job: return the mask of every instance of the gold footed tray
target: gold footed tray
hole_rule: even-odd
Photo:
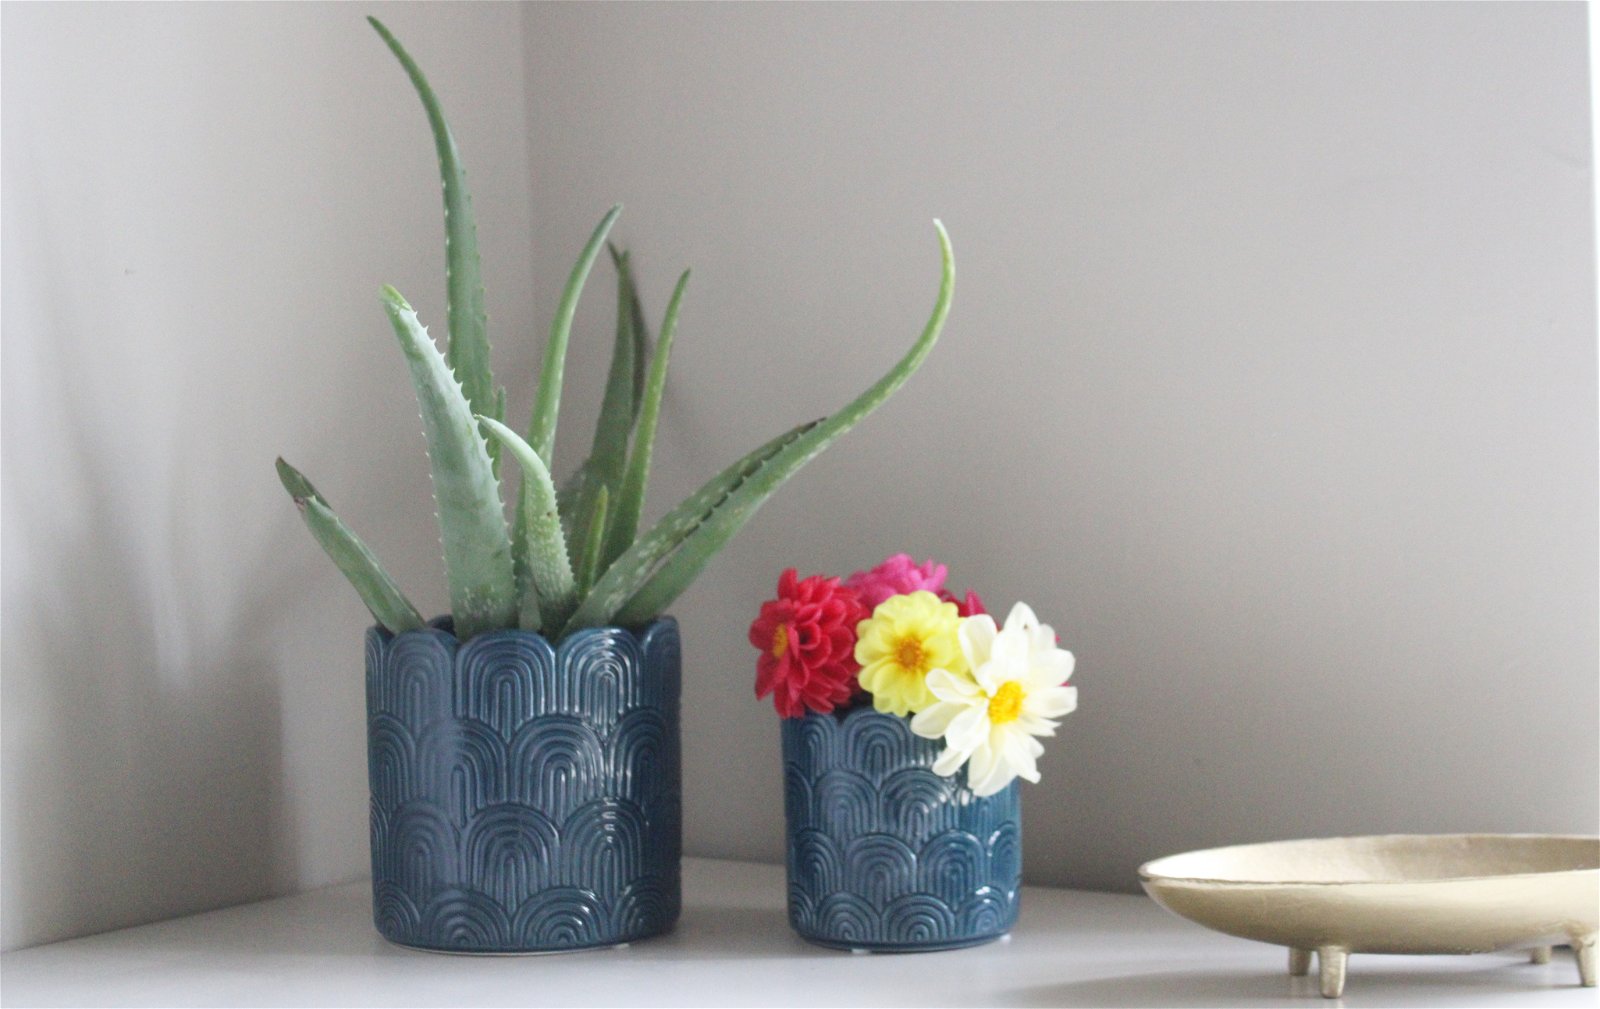
[[[1571,943],[1583,986],[1595,986],[1595,937],[1600,928],[1600,837],[1536,835],[1391,835],[1289,841],[1218,848],[1167,856],[1140,867],[1142,886],[1158,904],[1178,915],[1225,934],[1289,947],[1289,973],[1308,974],[1312,951],[1318,954],[1322,995],[1334,999],[1343,993],[1347,959],[1350,953],[1465,954],[1528,947],[1535,962],[1548,962],[1553,944]]]

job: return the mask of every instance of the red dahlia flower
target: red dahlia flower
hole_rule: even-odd
[[[761,698],[772,692],[774,706],[781,717],[802,717],[807,709],[824,714],[850,701],[856,692],[859,664],[855,661],[856,625],[870,615],[856,593],[835,579],[818,575],[799,580],[793,567],[780,575],[777,598],[763,603],[759,615],[750,627],[749,641],[762,652],[757,662],[756,697]]]
[[[988,613],[981,599],[975,591],[969,589],[964,600],[958,599],[949,589],[941,589],[938,593],[939,598],[943,601],[954,603],[957,608],[958,615],[962,617],[969,617]]]

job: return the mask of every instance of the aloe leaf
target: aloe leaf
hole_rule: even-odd
[[[579,596],[587,593],[595,578],[599,564],[605,531],[609,500],[609,489],[602,483],[595,492],[589,514],[586,519],[587,537],[583,542],[580,569],[577,577]]]
[[[636,418],[640,410],[645,390],[650,340],[648,324],[645,318],[634,274],[631,268],[626,274],[622,273],[620,260],[629,255],[626,250],[619,250],[615,245],[608,243],[608,247],[619,274],[619,285],[625,285],[634,346],[634,369],[632,399],[633,412]]]
[[[611,208],[596,228],[572,270],[552,322],[551,334],[547,344],[534,408],[527,440],[549,467],[554,463],[552,455],[562,388],[566,352],[572,325],[581,292],[595,260],[622,208],[618,205]]]
[[[574,575],[570,565],[566,540],[557,515],[556,493],[547,467],[531,446],[506,425],[487,417],[478,417],[479,421],[492,437],[499,441],[517,462],[523,473],[521,500],[528,502],[528,524],[522,527],[521,536],[526,546],[526,563],[518,566],[517,585],[520,596],[520,626],[527,630],[560,629],[576,606]]]
[[[435,94],[420,68],[387,27],[375,18],[367,18],[404,68],[424,107],[434,137],[442,184],[445,222],[448,340],[445,359],[456,375],[473,412],[503,419],[504,391],[493,388],[483,282],[470,194],[457,145]]]
[[[575,539],[573,532],[578,520],[583,489],[590,481],[590,465],[587,459],[580,467],[569,475],[557,492],[558,508],[563,527],[567,532],[569,540]]]
[[[425,621],[368,547],[338,518],[326,501],[300,472],[280,457],[275,463],[282,483],[293,499],[308,529],[351,584],[379,624],[393,634],[424,627]]]
[[[937,340],[949,311],[954,283],[953,253],[943,225],[936,221],[942,256],[942,278],[934,309],[919,339],[899,362],[853,402],[772,456],[715,507],[656,570],[648,574],[610,620],[625,626],[642,624],[665,610],[781,484],[843,434],[878,407],[917,370]]]
[[[635,365],[632,402],[634,415],[636,419],[642,404],[647,376],[647,363],[649,359],[651,342],[647,322],[644,317],[643,310],[632,271],[628,279],[630,295],[630,310],[632,317],[631,331],[634,339],[634,361]]]
[[[634,421],[632,394],[635,373],[633,320],[629,298],[629,257],[625,252],[614,256],[618,273],[618,297],[616,332],[610,368],[590,454],[583,467],[577,493],[569,520],[575,542],[586,543],[589,538],[588,517],[593,509],[593,498],[603,486],[614,494],[619,487],[627,464],[629,441]]]
[[[498,420],[503,420],[505,416],[506,404],[506,390],[503,386],[496,389],[494,412],[491,416]],[[494,474],[498,481],[500,459],[499,444],[495,442],[489,442],[489,450]]]
[[[320,500],[326,507],[328,503],[305,476],[281,457],[277,457],[275,465],[277,473],[284,487],[293,500],[312,499]]]
[[[545,621],[537,590],[537,585],[527,561],[516,563],[514,558],[514,581],[518,599],[517,628],[538,633],[543,631]]]
[[[461,387],[413,310],[391,286],[383,289],[384,304],[409,366],[428,444],[433,486],[457,636],[464,641],[479,632],[516,626],[517,606],[510,542],[489,452]]]
[[[618,264],[618,293],[617,318],[613,352],[591,454],[603,477],[619,477],[625,466],[629,439],[636,413],[633,391],[639,366],[632,301],[632,273],[628,254],[624,252]],[[606,479],[607,485],[614,485],[614,479]]]
[[[629,254],[608,241],[607,248],[618,271],[619,301],[624,297],[621,288],[625,287],[630,319],[630,329],[633,339],[633,380],[632,413],[636,423],[641,407],[647,373],[650,348],[649,326],[644,317],[636,282],[631,266],[624,275],[620,261]],[[576,470],[571,473],[558,491],[558,502],[563,528],[567,530],[569,542],[577,539],[574,534],[578,516],[585,514],[590,500],[584,493],[585,488],[593,488],[593,460],[591,456]]]
[[[654,358],[652,362],[630,454],[608,530],[606,543],[602,556],[603,566],[610,566],[635,540],[645,498],[654,442],[671,351],[681,303],[690,278],[690,271],[686,270],[681,276],[668,304]]]
[[[766,443],[729,466],[669,512],[604,571],[581,600],[578,609],[562,631],[563,635],[584,627],[601,625],[608,621],[661,559],[670,553],[705,520],[706,516],[759,468],[762,463],[823,421],[816,420],[801,424]]]
[[[524,597],[522,579],[527,567],[527,545],[521,520],[523,513],[521,501],[522,497],[520,492],[514,509],[515,519],[511,525],[511,544],[514,574],[519,600]],[[499,462],[499,450],[502,444],[497,440],[490,438],[489,442],[496,480],[500,477]],[[500,389],[498,417],[503,418],[505,401],[504,388]],[[519,616],[519,626],[528,627]]]

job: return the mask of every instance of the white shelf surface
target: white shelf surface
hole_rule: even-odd
[[[1171,916],[1143,897],[1039,888],[1025,890],[1020,921],[1008,940],[965,950],[923,954],[855,955],[808,945],[786,925],[784,871],[776,866],[688,858],[683,916],[673,934],[619,949],[543,956],[447,956],[402,949],[380,939],[371,925],[368,884],[350,884],[6,954],[0,958],[0,1002],[7,1006],[867,1006],[1500,1006],[1596,1006],[1596,990],[1579,988],[1571,950],[1558,949],[1550,965],[1535,965],[1514,953],[1473,956],[1352,956],[1344,999],[1323,1000],[1313,977],[1288,977],[1285,950],[1213,933]]]

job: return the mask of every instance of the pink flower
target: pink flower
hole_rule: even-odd
[[[943,589],[947,574],[946,566],[929,560],[918,566],[909,554],[901,553],[890,557],[872,570],[853,573],[844,583],[847,588],[854,589],[869,612],[888,598],[923,590],[938,594]]]
[[[749,642],[761,651],[757,666],[756,695],[760,699],[772,692],[774,706],[782,718],[802,717],[808,709],[824,714],[851,701],[858,687],[856,675],[861,667],[854,657],[857,624],[871,614],[853,590],[840,585],[839,579],[817,575],[800,580],[792,567],[780,575],[777,598],[764,603],[749,630]]]
[[[964,618],[988,613],[981,599],[975,591],[969,589],[964,599],[959,599],[947,589],[942,589],[938,594],[941,600],[956,604],[958,615]]]

